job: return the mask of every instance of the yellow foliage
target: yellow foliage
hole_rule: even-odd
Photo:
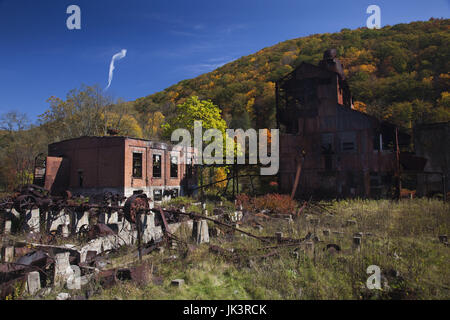
[[[358,111],[366,113],[367,112],[367,108],[366,104],[360,101],[354,101],[353,104],[353,109]]]
[[[250,91],[246,93],[246,95],[248,98],[253,97],[254,97],[256,93],[256,89],[254,89],[250,90]]]
[[[253,114],[253,108],[255,100],[256,99],[252,97],[252,98],[249,99],[246,106],[246,109],[249,115]]]
[[[227,177],[225,170],[225,168],[221,167],[220,167],[215,170],[214,181],[220,181],[226,179]],[[223,181],[218,183],[214,186],[221,188],[223,188],[226,186],[226,182],[228,181]]]
[[[429,76],[431,77],[426,77],[422,79],[422,82],[426,84],[432,84],[433,78],[433,76]]]
[[[376,71],[376,67],[374,65],[368,64],[363,64],[359,66],[360,71],[368,73],[372,73]]]

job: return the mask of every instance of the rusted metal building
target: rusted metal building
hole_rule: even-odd
[[[121,194],[128,197],[136,191],[140,190],[156,201],[161,200],[165,196],[176,196],[185,194],[187,189],[196,184],[196,178],[193,171],[194,149],[190,148],[179,149],[169,144],[141,139],[118,136],[106,136],[102,137],[82,137],[49,144],[45,168],[45,188],[55,194],[68,190],[74,193],[86,195],[108,192]]]
[[[425,166],[425,172],[417,174],[417,195],[422,196],[432,196],[437,193],[442,193],[445,198],[450,182],[449,169],[450,171],[450,122],[437,123],[421,125],[414,128],[414,143],[416,155],[429,159]]]
[[[298,166],[298,162],[302,162],[299,186],[295,195],[305,197],[313,195],[319,197],[382,197],[391,196],[394,191],[399,189],[398,177],[403,156],[399,154],[400,147],[410,144],[410,136],[400,131],[393,125],[379,120],[364,113],[354,110],[350,90],[343,71],[343,66],[336,57],[336,49],[326,50],[322,61],[317,66],[305,62],[276,83],[277,122],[280,129],[280,158],[279,185],[282,192],[291,192]]]

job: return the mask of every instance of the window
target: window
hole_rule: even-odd
[[[334,152],[334,134],[332,133],[325,133],[321,134],[321,142],[322,154],[333,154]]]
[[[187,158],[186,171],[186,178],[188,178],[188,179],[193,177],[193,166],[192,161],[190,157]]]
[[[341,134],[341,151],[346,152],[352,151],[356,151],[356,136],[355,132],[346,132]]]
[[[355,149],[355,147],[354,142],[343,142],[342,147],[343,151],[351,151]]]
[[[83,170],[78,170],[78,177],[79,183],[79,187],[83,187],[83,181],[84,179],[83,174]]]
[[[162,190],[160,189],[154,189],[153,192],[153,200],[156,201],[161,201],[162,199]]]
[[[382,151],[383,139],[381,133],[377,132],[376,131],[373,137],[373,149],[376,151]]]
[[[171,156],[170,171],[170,177],[173,178],[178,178],[178,158],[175,156]]]
[[[159,155],[155,154],[154,156],[153,154],[153,177],[156,178],[161,178],[161,155]]]
[[[133,167],[132,176],[135,178],[142,178],[142,153],[137,153],[133,152]]]

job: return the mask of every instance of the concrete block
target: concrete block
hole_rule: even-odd
[[[358,248],[361,244],[361,237],[356,236],[354,237],[353,238],[353,244],[354,246],[358,246]]]
[[[108,219],[107,223],[110,224],[114,224],[118,223],[118,212],[116,211],[114,212],[110,212],[112,213],[108,215]]]
[[[39,232],[40,230],[40,220],[39,209],[34,209],[30,211],[32,212],[27,213],[27,218],[26,222],[31,232]]]
[[[275,236],[278,242],[280,242],[282,240],[283,236],[283,232],[277,232],[276,231]]]
[[[194,221],[193,229],[192,234],[193,238],[195,239],[197,244],[205,243],[209,243],[209,234],[208,225],[206,220],[202,220],[198,221]]]
[[[62,225],[69,225],[70,223],[70,216],[63,211],[62,211],[58,213],[56,217],[54,217],[50,227],[50,231],[57,231],[59,226]]]
[[[85,213],[84,211],[80,218],[77,219],[76,224],[76,232],[79,232],[80,228],[84,225],[89,225],[89,212],[86,211]]]
[[[69,293],[62,292],[58,294],[56,298],[56,300],[67,300],[71,298],[71,297]]]
[[[72,269],[70,267],[69,259],[70,253],[68,252],[63,252],[55,255],[54,276],[54,286],[63,286],[67,281],[69,277],[72,273]]]
[[[69,237],[70,233],[69,230],[68,225],[65,225],[65,224],[60,227],[62,227],[62,231],[61,233],[62,237],[67,238],[65,237]]]
[[[361,237],[353,237],[353,246],[352,246],[354,251],[359,252],[360,252],[361,248]]]
[[[33,295],[37,293],[41,288],[40,277],[40,275],[38,271],[34,271],[27,274],[27,290],[29,294]]]
[[[177,287],[181,287],[185,284],[185,280],[183,279],[175,279],[171,281],[171,283],[172,285]]]

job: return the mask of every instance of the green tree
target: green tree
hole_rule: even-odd
[[[178,128],[183,128],[189,130],[193,138],[194,126],[194,121],[202,121],[203,132],[209,129],[217,129],[224,135],[227,125],[224,119],[222,119],[220,108],[213,104],[211,100],[200,100],[196,95],[188,98],[185,102],[176,106],[176,116],[168,121],[162,126],[164,135],[165,138],[170,139],[171,133]]]

